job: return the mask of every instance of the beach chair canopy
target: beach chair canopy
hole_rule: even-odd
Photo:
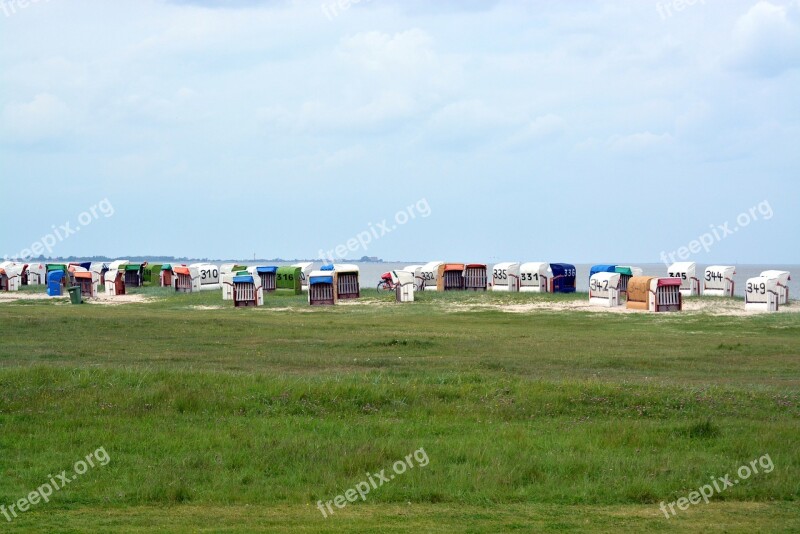
[[[575,277],[575,266],[571,264],[561,263],[551,263],[550,266],[552,272],[554,276]]]
[[[595,274],[600,272],[615,273],[616,271],[616,265],[606,264],[598,264],[600,265],[595,265],[591,267],[590,272],[590,277]]]
[[[330,270],[326,271],[313,271],[309,276],[309,285],[324,284],[333,284],[333,276],[330,272]]]
[[[772,278],[776,278],[783,285],[784,285],[791,280],[790,272],[786,271],[776,270],[769,270],[763,271],[760,275],[761,277]]]
[[[404,270],[396,270],[391,272],[391,276],[393,283],[398,283],[403,285],[408,284],[414,284],[415,278],[415,274]]]
[[[688,276],[693,276],[696,271],[696,262],[676,262],[669,266],[668,272],[671,277],[676,277],[680,278],[680,276],[674,276],[681,273],[686,273],[690,275]]]

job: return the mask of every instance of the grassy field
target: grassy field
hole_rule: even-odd
[[[391,297],[368,291],[360,304],[310,309],[302,296],[267,296],[263,309],[235,309],[215,292],[179,296],[157,287],[138,290],[156,299],[143,304],[69,306],[62,300],[24,300],[0,305],[0,504],[8,507],[100,447],[109,457],[10,522],[0,515],[0,531],[117,532],[438,532],[565,531],[800,532],[800,313],[722,318],[704,314],[508,313],[456,307],[460,303],[521,303],[544,299],[585,299],[586,295],[419,294],[415,304],[394,305]],[[410,469],[325,519],[316,502],[327,502],[421,448],[430,462]],[[773,469],[756,464],[760,472],[667,519],[659,508],[727,474],[768,454]]]

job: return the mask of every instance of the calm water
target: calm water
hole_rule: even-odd
[[[790,283],[790,295],[792,299],[797,299],[800,294],[800,265],[779,265],[742,265],[736,266],[735,285],[735,293],[739,296],[743,296],[746,279],[759,275],[763,270],[784,270],[792,273],[792,279]],[[375,287],[379,281],[382,274],[388,271],[400,269],[413,263],[386,263],[355,263],[360,267],[362,287]],[[577,291],[588,292],[588,281],[591,264],[576,264],[578,276],[577,281]],[[645,275],[656,276],[667,276],[667,267],[663,264],[633,264],[643,269]],[[698,277],[702,280],[703,274],[707,265],[698,263],[697,268]],[[322,262],[314,264],[314,269],[318,269],[322,266]],[[292,263],[274,263],[274,265],[289,265]],[[414,264],[423,264],[427,262],[418,262]],[[251,262],[245,265],[256,265]],[[490,270],[493,264],[488,264]],[[558,261],[568,261],[559,259]]]

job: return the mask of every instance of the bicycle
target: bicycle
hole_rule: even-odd
[[[397,285],[392,280],[391,273],[388,272],[381,275],[381,279],[377,285],[377,292],[384,292],[395,291]]]

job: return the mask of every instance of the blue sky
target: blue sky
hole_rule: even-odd
[[[658,262],[661,251],[674,251],[766,201],[771,209],[690,259],[697,262],[800,263],[796,237],[800,226],[800,0],[723,0],[571,2],[364,0],[342,9],[329,1],[164,1],[2,0],[0,7],[0,170],[3,184],[0,255],[15,255],[106,199],[113,209],[51,247],[53,255],[122,255],[149,254],[221,258],[312,257],[343,244],[424,199],[429,211],[350,251],[348,257],[375,255],[388,259],[474,261]]]

